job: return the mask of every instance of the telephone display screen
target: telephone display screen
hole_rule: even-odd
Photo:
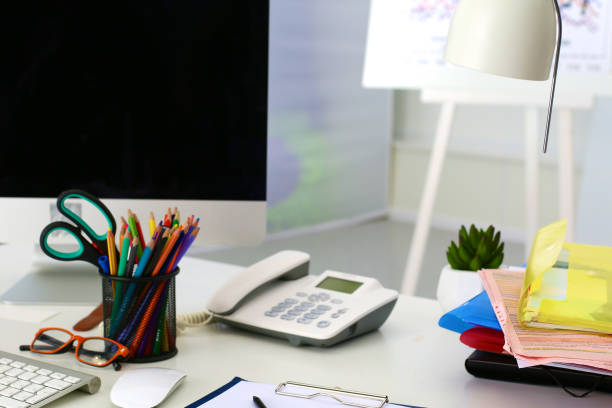
[[[315,287],[320,288],[351,294],[361,286],[363,282],[352,281],[333,277],[327,277]]]

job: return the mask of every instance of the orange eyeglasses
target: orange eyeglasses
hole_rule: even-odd
[[[74,350],[75,356],[80,362],[90,365],[99,367],[103,367],[113,363],[117,371],[120,368],[117,359],[126,359],[129,355],[129,349],[123,345],[111,339],[103,337],[83,337],[75,335],[69,331],[61,328],[43,328],[37,332],[30,346],[24,345],[20,346],[20,350],[24,351],[29,350],[37,353],[50,354],[63,353]],[[76,347],[73,346],[75,341],[77,342]]]

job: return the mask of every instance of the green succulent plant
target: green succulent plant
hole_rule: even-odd
[[[452,268],[460,270],[469,270],[476,271],[483,268],[495,269],[501,265],[504,257],[504,244],[501,240],[501,232],[495,233],[495,229],[491,224],[486,231],[477,228],[472,224],[468,233],[467,229],[462,225],[459,231],[458,246],[453,240],[446,253],[448,262]]]

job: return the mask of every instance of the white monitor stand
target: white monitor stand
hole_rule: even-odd
[[[102,296],[102,290],[101,281],[96,267],[86,262],[81,261],[63,262],[54,260],[46,256],[41,250],[39,245],[34,245],[30,271],[15,283],[5,292],[0,297],[0,302],[8,304],[59,304],[94,305],[100,303]]]

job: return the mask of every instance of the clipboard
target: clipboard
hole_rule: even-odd
[[[294,405],[299,401],[310,404],[314,407],[318,406],[318,402],[326,402],[326,407],[330,405],[330,401],[337,403],[339,408],[346,407],[373,408],[404,407],[421,408],[414,406],[394,403],[390,404],[387,396],[379,395],[356,391],[350,391],[332,387],[313,385],[291,381],[282,382],[276,386],[265,384],[251,383],[239,377],[236,377],[229,382],[211,393],[188,405],[186,408],[206,407],[206,404],[214,399],[219,397],[223,398],[225,393],[230,393],[239,387],[235,387],[243,382],[251,385],[250,390],[260,387],[266,387],[272,390],[277,397],[282,398],[296,398]],[[251,400],[253,392],[243,394],[246,400]],[[273,408],[278,405],[270,404],[270,408]],[[215,407],[219,405],[215,403]]]

